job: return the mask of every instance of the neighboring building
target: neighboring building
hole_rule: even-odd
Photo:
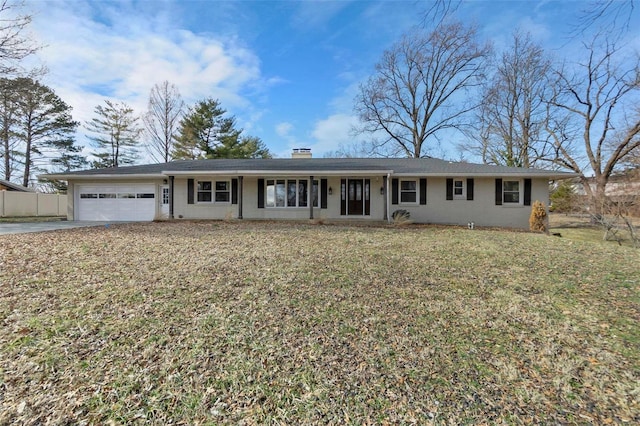
[[[617,209],[621,207],[628,213],[636,216],[640,216],[640,169],[636,168],[610,176],[605,189],[605,195],[609,203],[615,203]],[[577,180],[575,184],[575,190],[579,203],[585,210],[589,210],[589,201],[586,197],[586,192],[583,184]],[[593,193],[596,191],[596,184],[593,176],[586,179]]]
[[[223,159],[180,161],[158,164],[111,168],[45,175],[47,179],[67,180],[69,184],[68,220],[148,221],[165,218],[204,219],[285,219],[298,220],[319,218],[329,220],[388,221],[395,210],[407,210],[415,223],[454,224],[522,228],[528,228],[531,201],[540,200],[548,206],[549,180],[574,177],[574,174],[544,170],[450,162],[431,158],[417,159],[392,159],[312,158],[309,150],[296,150],[292,159]]]
[[[8,191],[29,192],[33,192],[33,190],[29,188],[23,186],[3,179],[0,179],[0,191],[4,191],[4,190]]]
[[[605,195],[609,197],[636,197],[640,196],[640,170],[626,171],[628,172],[612,175],[608,180],[605,191]],[[577,180],[576,185],[576,191],[577,195],[586,195],[586,191],[581,183]],[[595,179],[591,177],[587,179],[592,190],[595,192],[596,188]]]

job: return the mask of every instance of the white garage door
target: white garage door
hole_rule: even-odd
[[[152,221],[155,216],[156,207],[155,190],[155,184],[117,184],[115,185],[78,185],[78,220],[95,221]]]

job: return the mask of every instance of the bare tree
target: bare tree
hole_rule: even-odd
[[[482,157],[484,163],[522,167],[531,167],[548,154],[545,150],[546,144],[542,143],[546,112],[545,103],[547,87],[547,75],[551,67],[551,62],[547,57],[543,49],[532,41],[530,35],[517,32],[513,34],[513,42],[509,49],[503,53],[497,64],[494,76],[487,83],[483,90],[482,101],[476,113],[476,119],[468,138],[473,142],[461,146],[462,150],[472,152]]]
[[[4,76],[14,74],[20,70],[20,61],[33,54],[40,48],[25,34],[25,30],[32,21],[32,17],[27,14],[21,14],[20,9],[25,5],[22,2],[16,3],[5,0],[0,1],[0,74]]]
[[[427,3],[427,8],[424,13],[423,22],[423,26],[427,28],[434,23],[436,27],[441,24],[455,13],[462,2],[462,0],[433,0],[428,2]]]
[[[340,143],[336,150],[326,152],[323,156],[325,158],[365,158],[375,156],[374,153],[371,152],[369,144],[365,141],[361,141],[359,142],[354,142],[350,144],[346,144]]]
[[[591,44],[585,44],[587,55],[586,61],[578,64],[573,73],[563,67],[555,70],[554,94],[548,105],[548,115],[547,130],[551,136],[554,150],[553,162],[579,174],[582,185],[590,201],[592,212],[596,217],[605,213],[606,200],[605,191],[607,183],[614,172],[640,150],[640,110],[637,106],[640,89],[640,58],[636,57],[630,61],[622,56],[623,52],[605,40],[603,47],[598,46],[599,37],[595,37]],[[593,174],[593,187],[588,177]],[[628,61],[623,69],[622,60]]]
[[[613,36],[618,37],[631,29],[632,17],[635,8],[635,4],[634,0],[601,0],[597,1],[586,2],[586,6],[578,18],[577,22],[573,27],[571,34],[574,37],[583,35],[587,30],[595,28],[596,31],[601,31],[606,32]]]
[[[149,154],[154,161],[161,162],[168,162],[171,158],[175,137],[184,106],[181,96],[176,86],[166,81],[154,85],[150,93],[148,105],[148,111],[142,118],[143,123],[149,140],[147,147]]]
[[[476,29],[457,23],[442,23],[431,32],[427,33],[417,30],[406,35],[390,49],[384,52],[382,59],[376,66],[374,75],[361,85],[355,101],[355,110],[363,126],[358,130],[371,134],[376,139],[375,146],[377,152],[396,156],[421,157],[427,154],[428,148],[425,142],[430,138],[437,138],[442,131],[460,128],[461,118],[476,106],[464,101],[470,98],[466,92],[480,84],[485,62],[491,51],[490,45],[478,43]]]

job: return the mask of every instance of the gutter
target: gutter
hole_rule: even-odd
[[[42,175],[37,175],[38,179],[74,180],[109,179],[127,180],[138,179],[162,179],[166,177],[166,175],[160,174],[67,174],[46,174]]]
[[[177,176],[233,176],[237,175],[248,176],[272,176],[276,177],[289,176],[306,176],[312,173],[316,176],[364,176],[379,175],[387,173],[393,173],[393,171],[385,170],[354,170],[350,171],[346,170],[261,170],[226,170],[222,171],[202,170],[191,170],[187,171],[162,171],[161,173],[166,176],[170,175]]]

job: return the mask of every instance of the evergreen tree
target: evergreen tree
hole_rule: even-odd
[[[115,103],[105,99],[106,106],[96,106],[94,111],[96,116],[86,124],[86,128],[97,135],[90,137],[98,151],[91,154],[99,160],[93,161],[93,168],[99,168],[116,167],[135,163],[138,158],[138,150],[139,140],[142,130],[138,124],[138,117],[134,116],[133,109],[124,103]]]
[[[21,171],[21,185],[29,186],[35,172],[47,170],[49,166],[63,161],[70,167],[75,167],[85,159],[80,155],[81,148],[75,145],[74,134],[78,124],[71,117],[71,107],[59,98],[52,89],[30,78],[18,78],[14,79],[0,79],[0,115],[1,125],[0,134],[2,141],[5,179],[16,178],[15,174]],[[73,163],[66,160],[73,159]]]
[[[194,107],[190,108],[179,124],[178,134],[172,155],[173,159],[234,158],[270,158],[271,156],[267,148],[259,138],[249,136],[245,137],[241,136],[242,130],[236,128],[236,122],[235,117],[225,117],[226,110],[221,107],[219,101],[209,98],[197,103]]]

